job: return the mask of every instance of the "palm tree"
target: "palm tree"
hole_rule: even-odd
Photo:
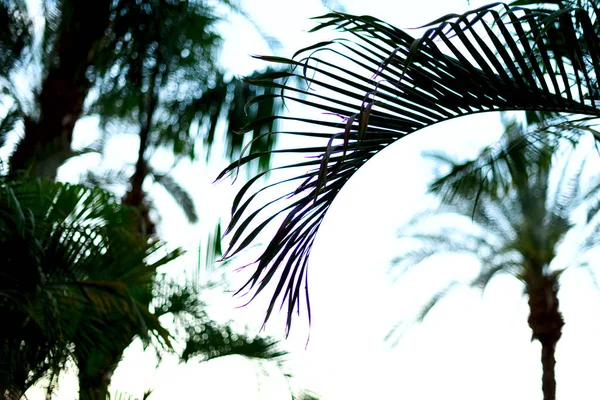
[[[46,176],[54,179],[58,167],[72,155],[71,143],[75,124],[84,112],[84,102],[94,83],[88,77],[89,69],[95,66],[97,59],[96,54],[104,49],[104,38],[111,23],[112,15],[111,2],[103,0],[88,6],[76,1],[42,2],[44,8],[46,20],[40,49],[29,45],[27,61],[41,61],[40,65],[17,65],[17,70],[27,70],[29,80],[33,74],[40,74],[41,82],[30,82],[35,99],[14,102],[19,107],[18,114],[23,120],[23,135],[10,157],[10,165],[12,172],[32,170],[36,176]],[[32,29],[23,30],[19,32],[27,43],[34,42],[31,37],[34,33]],[[10,93],[14,99],[22,99],[21,89],[15,88]],[[17,1],[21,15],[26,16],[24,1]],[[1,6],[10,9],[15,7],[4,1]],[[31,27],[31,23],[27,18],[23,17]]]
[[[214,26],[221,18],[210,4],[200,1],[165,2],[152,0],[136,1],[121,0],[114,2],[102,0],[86,8],[73,1],[43,2],[45,25],[37,48],[32,21],[28,20],[25,2],[0,1],[0,19],[5,22],[0,38],[0,101],[8,110],[0,125],[0,145],[4,145],[9,134],[22,127],[24,134],[9,159],[12,173],[24,170],[35,176],[55,178],[57,168],[74,153],[71,148],[73,129],[78,119],[87,114],[100,115],[104,124],[118,122],[121,129],[133,126],[139,130],[140,146],[134,174],[128,178],[131,187],[122,204],[133,206],[143,217],[130,233],[139,238],[129,240],[155,243],[146,234],[152,234],[154,223],[148,216],[149,204],[141,187],[148,176],[164,186],[181,204],[191,220],[198,219],[192,199],[172,178],[150,166],[149,158],[158,147],[168,148],[176,158],[194,158],[198,139],[209,149],[218,136],[216,126],[220,119],[228,118],[232,131],[246,121],[244,103],[249,97],[263,92],[243,86],[238,79],[225,80],[221,69],[217,64],[220,40]],[[89,309],[89,319],[80,321],[76,332],[81,336],[70,339],[69,346],[75,345],[74,356],[80,369],[81,396],[104,397],[111,375],[127,345],[138,335],[148,340],[148,332],[138,329],[138,321],[118,313],[97,315]],[[121,260],[108,257],[119,253],[105,253],[105,268],[98,270],[99,265],[90,265],[89,276],[100,273],[103,281],[120,282],[126,278],[136,278],[135,265],[142,263],[141,253]],[[152,305],[153,278],[129,287],[140,307],[147,310]],[[40,72],[38,78],[28,82],[36,95],[29,98],[10,83],[22,71]],[[275,142],[256,129],[250,147],[259,151],[269,150]],[[247,136],[230,134],[225,147],[230,158],[240,151]],[[109,346],[89,349],[81,344],[93,336],[110,337]],[[250,108],[250,115],[273,112],[276,103],[272,101]],[[157,312],[152,322],[163,335],[167,333],[157,322]],[[267,152],[259,164],[262,169],[269,160]],[[215,323],[204,318],[197,324],[210,325]],[[89,110],[83,105],[86,100],[92,100]],[[133,262],[128,267],[122,260]]]
[[[153,168],[150,162],[151,157],[158,149],[166,149],[176,161],[183,159],[196,160],[200,141],[208,159],[213,145],[219,138],[217,123],[227,121],[230,132],[223,131],[225,156],[230,159],[240,151],[249,138],[252,151],[263,151],[271,149],[274,143],[271,136],[265,136],[257,129],[250,138],[233,133],[252,116],[267,115],[277,110],[276,102],[272,100],[250,109],[243,107],[249,99],[270,90],[246,87],[238,78],[225,78],[225,73],[218,63],[221,41],[215,26],[221,19],[212,6],[204,2],[189,1],[173,2],[148,1],[145,8],[124,1],[116,11],[124,16],[115,20],[114,35],[107,39],[107,46],[115,51],[101,52],[102,66],[95,70],[96,85],[99,93],[90,108],[89,114],[98,116],[104,133],[134,131],[140,142],[133,173],[129,176],[128,189],[123,202],[140,210],[145,217],[143,231],[154,234],[154,223],[148,217],[150,205],[142,186],[150,179],[164,187],[182,207],[190,222],[196,222],[198,217],[191,198],[170,176]],[[258,167],[263,170],[269,163],[268,151],[260,160]]]
[[[0,334],[0,398],[13,399],[19,398],[42,377],[49,377],[48,393],[52,391],[55,378],[62,372],[68,360],[73,360],[79,368],[80,398],[106,399],[111,375],[120,360],[123,350],[138,336],[147,344],[171,350],[172,335],[158,320],[163,315],[172,314],[184,321],[186,349],[182,355],[183,359],[201,356],[207,359],[233,354],[273,360],[283,355],[274,339],[234,333],[229,326],[213,322],[205,312],[206,305],[198,301],[198,294],[189,288],[170,283],[156,270],[181,255],[180,249],[167,251],[163,242],[136,234],[139,216],[135,209],[122,205],[108,192],[101,189],[41,180],[3,178],[0,182],[0,246],[3,259],[0,270],[0,315],[5,323]]]
[[[305,146],[275,150],[274,153],[305,155],[303,160],[294,159],[276,169],[293,171],[282,180],[265,187],[253,188],[254,179],[241,189],[233,204],[232,218],[226,233],[232,232],[226,259],[248,247],[268,225],[279,223],[279,227],[262,254],[255,262],[256,270],[242,290],[261,292],[278,276],[266,315],[266,321],[278,302],[287,307],[287,330],[302,299],[306,299],[309,319],[310,315],[306,277],[311,248],[325,214],[343,186],[364,163],[392,143],[418,130],[453,118],[490,111],[530,110],[583,114],[581,124],[600,115],[599,99],[600,49],[597,32],[599,13],[596,8],[565,7],[559,10],[535,10],[498,4],[491,4],[461,15],[451,14],[432,22],[422,37],[416,38],[374,17],[332,13],[317,18],[320,22],[314,30],[333,28],[346,37],[321,42],[300,50],[291,58],[264,56],[263,61],[289,66],[288,73],[269,74],[249,80],[253,84],[279,88],[280,98],[306,106],[307,114],[266,118],[249,124],[249,130],[276,119],[295,122],[272,134],[291,134],[306,138]],[[221,178],[258,156],[251,154],[242,157],[221,172]],[[291,78],[304,79],[310,87],[303,89],[290,83]],[[296,187],[288,191],[289,183],[297,182]]]
[[[18,398],[41,377],[49,373],[55,376],[63,369],[66,361],[79,353],[111,348],[113,338],[104,324],[107,318],[126,318],[134,331],[144,337],[153,335],[168,346],[169,334],[158,322],[158,317],[140,302],[136,293],[140,287],[151,285],[156,274],[156,269],[179,255],[180,251],[165,251],[163,242],[150,241],[130,233],[138,218],[135,210],[122,206],[106,191],[42,180],[21,179],[9,180],[2,178],[0,237],[3,259],[0,273],[3,278],[0,287],[0,312],[5,323],[0,336],[0,395],[4,398]],[[92,327],[103,330],[99,336]]]
[[[254,91],[232,90],[232,81],[223,79],[224,72],[217,64],[221,40],[214,26],[224,18],[214,10],[219,5],[225,5],[229,11],[244,13],[229,1],[210,3],[202,1],[167,2],[155,0],[134,1],[130,0],[109,1],[99,0],[91,7],[84,7],[77,1],[41,1],[45,27],[39,36],[28,16],[26,2],[2,0],[0,4],[0,20],[6,28],[0,36],[0,89],[0,103],[7,106],[10,128],[14,127],[14,120],[22,121],[22,135],[10,157],[10,171],[30,171],[36,176],[56,177],[57,170],[65,161],[80,152],[72,150],[73,132],[76,122],[90,112],[102,112],[106,118],[117,117],[139,123],[142,150],[146,150],[145,141],[172,149],[176,156],[194,154],[194,137],[190,128],[208,121],[206,130],[198,129],[199,137],[209,146],[214,142],[216,121],[230,109],[238,116],[243,115],[243,104]],[[229,135],[227,150],[234,154],[242,148],[245,139],[238,135]],[[272,138],[253,135],[258,150],[272,149]],[[12,82],[24,76],[26,85],[16,87]],[[137,180],[143,166],[138,165]],[[13,131],[6,126],[2,133]],[[86,103],[93,103],[90,111]],[[266,153],[262,162],[269,160]],[[269,112],[275,111],[272,104]]]
[[[86,321],[80,325],[81,332],[77,332],[76,338],[97,337],[100,330],[110,344],[99,348],[83,347],[79,350],[76,341],[74,353],[78,367],[78,374],[80,389],[80,399],[107,399],[112,376],[122,358],[123,353],[136,337],[140,337],[146,346],[151,344],[161,351],[167,350],[174,352],[170,345],[170,341],[182,341],[185,345],[183,351],[177,355],[183,363],[191,359],[209,360],[230,355],[237,355],[260,360],[277,360],[287,353],[279,348],[280,342],[272,338],[237,332],[231,328],[231,323],[224,324],[215,322],[206,312],[207,305],[200,301],[200,290],[194,290],[192,286],[177,284],[168,280],[165,275],[158,275],[151,284],[135,286],[134,296],[141,306],[152,310],[151,314],[154,319],[147,324],[150,333],[154,329],[164,329],[157,319],[166,315],[172,315],[176,324],[175,333],[169,331],[165,337],[153,337],[145,331],[141,331],[131,319],[117,314],[106,315],[99,321]],[[106,328],[110,324],[110,329]]]
[[[534,339],[541,343],[543,372],[542,383],[544,399],[555,399],[554,353],[564,322],[559,307],[558,293],[561,274],[566,268],[584,265],[582,253],[599,245],[600,220],[593,218],[586,230],[587,236],[580,240],[578,256],[564,266],[557,266],[554,259],[566,235],[582,227],[573,223],[573,211],[579,208],[591,198],[597,198],[598,185],[589,188],[591,192],[581,192],[583,168],[572,170],[574,165],[564,162],[561,169],[553,166],[561,141],[546,132],[526,135],[521,124],[514,121],[507,124],[505,133],[498,148],[487,147],[476,160],[458,164],[444,157],[436,157],[448,162],[451,168],[448,174],[434,181],[430,189],[442,197],[442,203],[437,214],[428,212],[417,216],[401,237],[410,241],[410,250],[398,257],[394,263],[404,271],[437,254],[450,252],[476,255],[480,261],[480,271],[470,283],[472,287],[484,289],[492,278],[499,274],[510,274],[522,282],[530,310],[528,322]],[[434,296],[423,309],[420,318],[424,316],[458,282],[453,282]],[[473,225],[468,228],[454,219],[446,225],[443,218],[452,215],[471,219]],[[497,185],[498,180],[506,185]]]

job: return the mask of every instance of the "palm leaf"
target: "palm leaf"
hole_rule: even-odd
[[[196,223],[199,219],[194,201],[189,192],[185,189],[170,175],[153,173],[154,181],[163,186],[167,192],[177,203],[180,208],[184,213],[187,219],[191,223]]]
[[[250,245],[267,225],[283,220],[264,252],[255,262],[255,271],[243,289],[259,294],[279,272],[280,277],[266,313],[267,320],[280,297],[288,313],[287,327],[289,331],[292,312],[300,307],[301,291],[305,293],[310,321],[306,278],[309,254],[321,222],[337,194],[359,168],[381,150],[397,140],[420,129],[449,119],[482,112],[512,110],[533,110],[576,113],[599,117],[597,77],[600,71],[600,48],[590,15],[579,9],[564,10],[559,13],[536,11],[496,3],[461,15],[448,15],[434,22],[421,38],[415,39],[403,31],[372,17],[333,13],[317,18],[321,23],[313,30],[333,28],[343,34],[343,38],[322,42],[298,51],[293,58],[264,56],[260,58],[270,63],[288,65],[288,74],[250,80],[256,85],[279,89],[279,96],[288,103],[305,105],[306,115],[270,117],[255,121],[246,127],[247,131],[279,119],[283,126],[288,120],[293,128],[271,133],[295,135],[306,138],[307,146],[273,151],[307,156],[305,161],[294,161],[275,169],[292,169],[302,183],[282,197],[278,183],[266,188],[281,205],[278,211],[272,211],[271,202],[255,201],[254,194],[246,194],[250,185],[244,187],[234,202],[231,223],[226,232],[232,232],[229,250],[224,254],[227,259]],[[223,171],[220,178],[262,155],[257,153],[242,157]],[[289,83],[291,78],[305,79],[309,88],[300,88]],[[569,53],[565,54],[559,42],[566,43]]]

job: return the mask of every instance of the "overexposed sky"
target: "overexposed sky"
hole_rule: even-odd
[[[519,283],[507,276],[494,279],[483,296],[475,291],[459,289],[440,303],[421,324],[405,325],[402,337],[395,348],[383,338],[398,321],[409,320],[424,302],[451,278],[473,276],[478,265],[471,259],[451,257],[440,259],[394,282],[388,268],[397,251],[396,230],[431,201],[423,196],[434,167],[419,156],[423,150],[442,150],[460,157],[473,157],[479,148],[498,138],[502,131],[499,114],[490,113],[454,120],[421,131],[389,147],[363,167],[340,193],[325,219],[312,252],[309,277],[313,317],[310,340],[305,349],[308,332],[306,321],[299,317],[285,346],[293,353],[286,367],[295,376],[294,385],[316,391],[325,400],[392,399],[426,400],[439,398],[468,400],[541,399],[540,345],[530,342],[527,305]],[[157,372],[152,354],[143,354],[138,343],[130,349],[114,378],[114,388],[138,395],[151,386],[157,387],[150,400],[185,399],[281,399],[286,397],[286,384],[274,369],[266,373],[235,357],[202,364],[177,365],[177,361],[167,358]],[[557,397],[562,399],[595,398],[600,394],[600,344],[600,296],[583,271],[567,271],[559,297],[566,324],[557,352]],[[323,34],[306,33],[315,23],[308,18],[327,12],[319,0],[245,0],[242,5],[267,34],[274,36],[284,45],[278,54],[290,56],[299,48],[322,40]],[[404,29],[419,26],[447,13],[469,9],[465,0],[384,1],[339,0],[348,13],[373,15]],[[237,74],[245,74],[265,66],[248,56],[270,51],[248,23],[237,17],[225,28],[226,42],[223,60]],[[196,195],[203,223],[209,224],[217,217],[204,214],[208,208],[225,214],[234,191],[225,183],[215,186],[211,183],[222,166],[200,176],[194,166],[181,166],[174,171],[178,179]],[[194,263],[199,228],[186,226],[179,212],[164,212],[162,230],[170,244],[190,247],[188,262]],[[243,301],[223,296],[224,305],[215,308],[223,319],[231,318],[260,327],[268,292],[248,307],[234,309]],[[267,333],[281,335],[284,329],[283,313],[267,325]],[[157,191],[157,203],[166,210],[174,207]],[[73,399],[72,384],[58,399]],[[472,0],[470,9],[486,3]]]

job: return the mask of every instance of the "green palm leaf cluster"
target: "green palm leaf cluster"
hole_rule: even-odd
[[[206,314],[206,305],[199,300],[199,293],[192,288],[170,282],[157,270],[182,254],[179,249],[167,251],[164,243],[135,233],[140,215],[135,209],[121,205],[110,193],[100,189],[41,180],[8,180],[3,177],[0,201],[0,245],[3,256],[0,291],[0,313],[6,324],[0,336],[0,391],[5,398],[19,398],[27,389],[44,377],[50,378],[48,392],[54,390],[54,380],[64,369],[67,361],[73,360],[79,369],[80,398],[103,399],[107,396],[111,376],[121,359],[123,351],[136,336],[145,343],[170,350],[173,339],[185,341],[182,360],[200,357],[204,360],[234,354],[255,358],[278,360],[285,354],[274,339],[237,333],[229,325],[216,323]],[[183,332],[178,334],[168,331],[158,318],[168,314],[174,315]]]
[[[274,293],[266,314],[267,320],[278,302],[287,309],[289,330],[292,312],[299,311],[301,297],[305,297],[310,318],[306,280],[309,255],[320,225],[329,207],[345,184],[361,166],[388,145],[420,129],[457,117],[489,111],[532,110],[583,114],[594,117],[600,116],[598,77],[600,69],[600,46],[597,33],[597,14],[595,9],[565,8],[558,10],[530,9],[496,3],[459,15],[448,15],[430,23],[421,38],[413,38],[405,32],[373,17],[333,13],[317,18],[321,22],[314,30],[332,28],[340,32],[340,38],[315,44],[299,51],[291,58],[265,56],[260,58],[271,63],[288,65],[288,72],[271,74],[250,80],[253,84],[278,88],[280,97],[287,102],[305,106],[306,114],[274,117],[254,121],[248,129],[278,120],[291,126],[271,133],[294,135],[305,139],[306,146],[275,150],[275,154],[295,153],[306,157],[276,168],[290,171],[286,178],[262,188],[254,187],[259,175],[242,188],[233,204],[231,222],[227,231],[231,233],[230,246],[224,258],[233,256],[249,246],[268,225],[278,223],[279,227],[262,254],[255,262],[256,269],[244,289],[259,293],[274,279]],[[222,177],[260,155],[249,154],[222,171]],[[307,84],[306,90],[291,83],[291,78],[302,78]]]
[[[127,319],[135,333],[148,340],[150,335],[169,345],[169,334],[159,323],[156,315],[150,313],[141,296],[152,283],[158,268],[179,255],[180,251],[165,251],[163,243],[131,235],[131,230],[137,217],[136,211],[120,205],[106,191],[41,180],[3,180],[2,184],[0,233],[3,258],[0,290],[2,306],[0,311],[5,322],[0,338],[2,355],[0,388],[4,397],[17,398],[32,384],[48,372],[59,372],[69,357],[110,347],[115,338],[105,329],[107,320],[118,318]]]

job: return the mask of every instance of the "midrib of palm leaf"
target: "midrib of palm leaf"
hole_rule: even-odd
[[[283,81],[284,75],[251,80],[257,85],[278,86],[287,101],[296,101],[315,111],[339,115],[338,121],[297,116],[279,118],[307,124],[307,128],[293,133],[314,132],[308,136],[322,136],[328,142],[315,149],[294,148],[289,150],[314,155],[316,159],[303,163],[302,169],[311,164],[316,168],[294,194],[294,205],[281,209],[288,215],[257,264],[257,270],[247,285],[257,292],[262,291],[274,275],[274,269],[281,268],[284,272],[275,291],[267,313],[267,319],[278,298],[282,296],[290,315],[298,305],[311,247],[319,225],[338,192],[356,171],[377,152],[406,135],[445,120],[486,111],[525,110],[555,111],[600,116],[596,96],[600,71],[600,47],[588,14],[575,9],[556,14],[537,12],[495,4],[458,16],[452,15],[436,20],[422,38],[416,40],[404,32],[372,17],[332,13],[319,18],[322,22],[314,30],[332,27],[347,34],[352,41],[337,40],[320,43],[295,53],[309,55],[299,60],[262,56],[265,61],[290,65],[289,77],[304,77],[311,87],[300,96],[294,95],[295,88]],[[245,232],[249,225],[236,214],[238,207],[233,207],[234,220],[228,230],[235,231],[231,245],[239,250],[248,246],[272,217],[267,212],[257,230]],[[569,47],[569,58],[560,56],[557,31]],[[221,177],[252,159],[247,157],[227,167]],[[248,130],[273,121],[271,117],[250,124]],[[593,65],[589,71],[576,65]],[[447,50],[442,51],[436,40]],[[256,220],[256,213],[248,217]],[[256,204],[259,215],[262,208]]]

